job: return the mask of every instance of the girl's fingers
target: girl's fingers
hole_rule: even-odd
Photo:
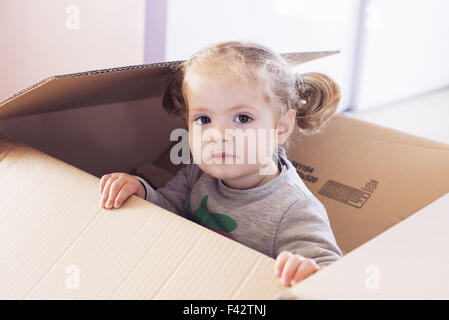
[[[298,255],[292,255],[288,259],[282,272],[281,282],[285,285],[288,286],[293,278],[294,274],[295,275],[296,271],[300,265],[305,259],[302,256]]]
[[[101,202],[100,203],[101,207],[104,207],[109,197],[110,190],[111,184],[119,177],[115,176],[111,176],[106,182],[103,190]]]
[[[129,198],[131,194],[133,194],[132,186],[127,180],[120,190],[115,199],[114,206],[115,208],[119,208],[125,200]]]
[[[107,201],[106,202],[106,208],[108,209],[112,208],[117,195],[121,189],[123,185],[127,182],[126,179],[122,179],[118,178],[119,179],[114,180],[111,184],[109,192],[109,197]]]
[[[293,254],[287,251],[282,251],[278,256],[276,260],[275,265],[274,272],[277,277],[280,277],[285,264],[290,256]]]
[[[302,262],[298,269],[297,269],[292,281],[292,285],[294,285],[305,279],[312,274],[319,270],[319,267],[314,260],[310,259],[306,259],[306,260]]]
[[[111,174],[105,174],[107,175],[103,175],[100,180],[99,187],[100,194],[104,193],[103,192],[103,190],[107,180],[113,175]]]

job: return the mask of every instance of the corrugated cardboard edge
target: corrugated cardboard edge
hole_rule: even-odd
[[[0,108],[8,103],[48,82],[59,79],[64,78],[83,77],[87,76],[91,76],[108,73],[117,73],[143,69],[161,68],[174,66],[178,64],[182,63],[182,61],[171,61],[169,62],[162,62],[149,64],[135,65],[119,67],[93,70],[67,74],[51,76],[44,79],[16,93],[0,102]]]
[[[0,108],[10,102],[20,97],[21,96],[25,95],[30,92],[47,83],[56,79],[57,78],[56,76],[52,76],[44,79],[20,91],[0,102]]]

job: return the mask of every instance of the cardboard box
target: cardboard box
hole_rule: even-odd
[[[356,271],[365,272],[364,263],[378,266],[382,274],[405,261],[417,259],[417,253],[410,250],[389,251],[393,239],[402,249],[410,240],[407,227],[417,220],[413,214],[449,192],[449,146],[337,114],[319,134],[307,138],[296,133],[287,154],[308,187],[326,207],[337,242],[347,256],[287,291],[273,275],[274,260],[260,253],[134,196],[127,200],[119,210],[99,209],[99,176],[112,172],[136,173],[135,169],[148,164],[172,174],[181,168],[170,163],[168,156],[170,148],[175,142],[169,140],[170,131],[185,125],[167,116],[161,107],[162,86],[168,70],[177,61],[86,72],[48,78],[0,103],[0,131],[9,138],[0,141],[0,258],[2,262],[0,276],[0,298],[21,299],[86,299],[251,299],[345,297],[355,294],[370,298],[371,291],[362,293],[353,285],[342,291],[326,291],[329,283],[339,287],[341,279],[348,279],[360,285]],[[433,233],[442,225],[432,217],[416,215],[422,225],[415,225],[414,231],[425,237],[428,244],[446,239],[441,233]],[[437,272],[440,278],[432,277],[430,283],[435,289],[433,296],[448,297],[440,282],[449,278]],[[419,256],[428,260],[437,259],[445,266],[442,253],[420,247]],[[286,54],[290,61],[303,62],[329,53]],[[417,264],[400,270],[403,277],[416,277]],[[397,292],[386,285],[384,291],[377,291],[381,297],[394,297]],[[391,227],[396,237],[386,237],[382,233]],[[441,213],[441,206],[433,206]]]

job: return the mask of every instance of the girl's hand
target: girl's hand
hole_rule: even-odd
[[[131,175],[124,173],[117,172],[117,173],[106,174],[102,176],[99,187],[101,200],[100,201],[100,207],[105,207],[107,210],[113,207],[118,208],[132,195],[136,195],[144,199],[145,193],[144,188],[138,179]]]
[[[282,251],[278,256],[276,260],[274,273],[277,277],[281,277],[281,283],[287,286],[294,285],[303,280],[312,274],[321,269],[314,260],[286,251]]]

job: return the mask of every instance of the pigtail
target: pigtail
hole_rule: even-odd
[[[296,108],[296,121],[301,133],[307,136],[317,133],[322,128],[323,128],[336,111],[340,100],[340,90],[338,84],[328,76],[320,73],[307,73],[302,75],[298,74],[296,76],[296,83],[295,85],[297,93]]]
[[[167,79],[163,95],[163,99],[162,103],[163,107],[170,116],[178,117],[185,116],[186,112],[186,105],[185,100],[183,94],[182,87],[184,76],[183,65],[181,64],[172,68],[172,69],[167,78]]]

